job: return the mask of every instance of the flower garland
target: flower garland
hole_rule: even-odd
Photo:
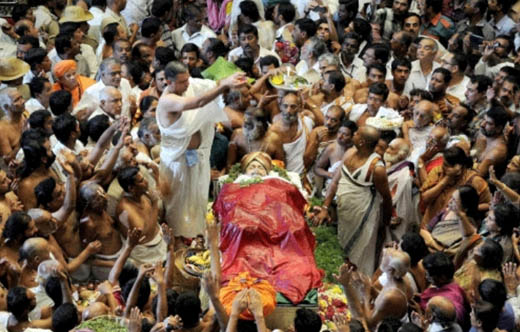
[[[227,183],[232,183],[239,177],[242,172],[241,165],[240,163],[235,163],[231,168],[228,174],[228,177],[222,182]],[[288,174],[286,170],[278,166],[273,165],[272,171],[276,172],[282,178],[290,182],[291,182]],[[255,177],[250,179],[239,182],[241,187],[246,187],[252,184],[260,183],[264,182],[260,177]]]

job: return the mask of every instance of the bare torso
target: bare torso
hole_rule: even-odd
[[[80,233],[82,239],[86,239],[90,242],[97,240],[101,241],[102,247],[99,253],[105,255],[111,255],[116,253],[122,248],[122,243],[119,231],[115,228],[113,219],[104,211],[100,214],[89,211],[81,220],[80,225]]]

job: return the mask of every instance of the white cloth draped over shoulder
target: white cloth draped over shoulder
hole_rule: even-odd
[[[160,170],[163,181],[167,181],[170,188],[170,193],[164,200],[167,222],[173,229],[175,236],[193,237],[204,233],[204,223],[208,199],[208,192],[210,181],[210,170],[209,159],[211,147],[214,136],[214,124],[228,119],[222,108],[214,100],[201,108],[183,112],[177,121],[167,127],[163,126],[158,116],[157,121],[161,134]],[[164,95],[160,98],[157,110],[157,114],[165,111],[177,102],[187,97],[200,96],[215,86],[215,81],[190,79],[190,85],[183,96],[177,96],[172,94]],[[196,151],[198,155],[198,162],[189,168],[186,158],[186,152],[192,136],[199,131],[201,135],[201,144]]]
[[[382,199],[375,189],[373,178],[374,169],[379,166],[384,167],[384,166],[377,153],[372,153],[363,166],[352,172],[343,164],[341,167],[341,177],[339,181],[336,195],[338,218],[338,235],[339,241],[350,261],[357,265],[358,269],[367,275],[371,275],[374,271],[376,260],[376,246],[378,230],[380,222],[380,207]]]
[[[408,225],[413,224],[419,225],[420,220],[418,208],[419,199],[419,195],[412,195],[412,189],[414,178],[410,173],[409,165],[414,168],[413,164],[406,160],[392,166],[387,170],[389,187],[392,197],[392,204],[398,217],[402,218],[401,224],[390,231],[393,239],[400,240],[403,235],[407,231]]]

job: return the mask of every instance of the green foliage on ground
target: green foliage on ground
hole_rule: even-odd
[[[337,274],[339,268],[344,261],[344,254],[337,237],[337,228],[333,226],[322,226],[318,227],[311,227],[311,228],[315,235],[317,244],[315,251],[315,257],[317,266],[325,271],[326,275],[324,281],[335,282],[335,281],[332,275],[333,273]]]

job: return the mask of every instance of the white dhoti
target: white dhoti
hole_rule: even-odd
[[[355,171],[351,173],[344,164],[341,170],[341,177],[339,181],[337,190],[338,234],[339,241],[350,261],[357,265],[359,270],[368,275],[372,275],[374,271],[376,262],[376,246],[379,224],[380,226],[380,209],[381,199],[379,195],[376,191],[372,179],[373,171],[370,171],[370,166],[375,159],[380,157],[374,152],[367,160],[364,165]],[[377,161],[375,166],[383,166],[382,161]]]
[[[390,231],[393,240],[399,241],[411,224],[419,224],[420,220],[418,209],[418,193],[414,197],[412,190],[414,179],[410,172],[409,164],[413,170],[413,164],[408,161],[402,161],[388,169],[388,181],[389,187],[392,197],[392,203],[396,213],[402,220],[398,226]]]
[[[162,262],[166,261],[167,255],[167,246],[165,242],[164,242],[162,230],[159,230],[154,238],[145,244],[140,244],[135,247],[132,251],[129,258],[137,265],[148,264],[154,264],[158,262]]]
[[[92,274],[95,279],[100,281],[107,280],[110,272],[112,268],[110,267],[100,266],[92,264],[91,269]],[[118,257],[123,253],[125,246],[125,239],[121,237],[122,244],[120,250],[115,253],[110,255],[96,254],[95,258],[100,260],[109,261],[115,263]]]
[[[212,102],[201,108],[183,112],[178,120],[166,128],[162,126],[158,117],[157,122],[161,133],[160,172],[162,177],[169,184],[170,192],[163,200],[166,212],[166,221],[173,230],[175,236],[181,236],[192,238],[204,232],[206,211],[207,207],[210,181],[210,170],[209,157],[214,135],[214,123],[228,120],[226,115],[216,102]],[[197,80],[189,86],[185,96],[194,96],[203,94],[211,88],[208,83]],[[196,150],[187,150],[192,135],[200,131],[202,140],[200,147]],[[161,99],[157,109],[157,115],[166,104],[162,104]]]

